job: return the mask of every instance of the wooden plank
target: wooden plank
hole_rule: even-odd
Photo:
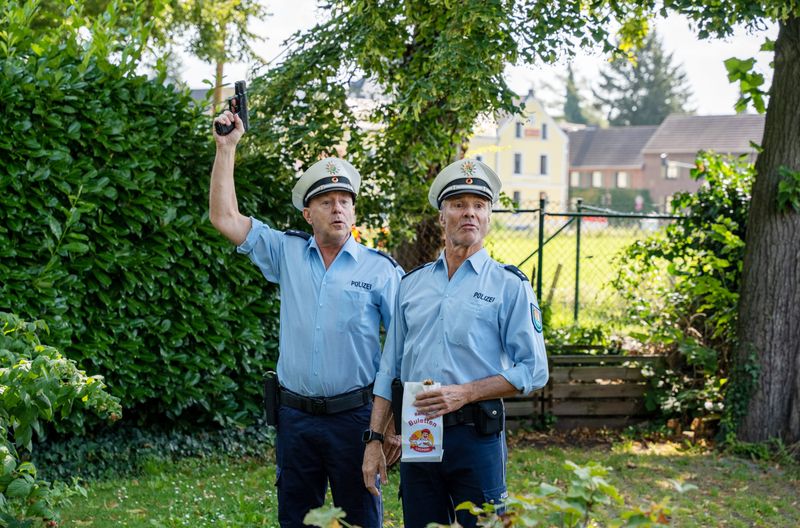
[[[504,403],[506,416],[524,416],[539,415],[541,410],[541,402],[537,400],[533,401],[506,400]]]
[[[570,381],[618,380],[635,381],[641,381],[645,379],[639,368],[613,367],[599,366],[601,367],[555,367],[549,376],[553,383],[562,383]]]
[[[664,356],[632,356],[610,355],[552,355],[547,358],[551,365],[596,364],[617,364],[621,363],[636,362],[642,364],[652,364],[664,361]]]
[[[643,400],[596,400],[555,400],[548,411],[556,417],[561,416],[634,416],[646,413]]]
[[[605,385],[589,383],[582,384],[553,384],[552,397],[556,399],[595,398],[641,398],[645,393],[648,387],[643,384],[630,383],[608,384]]]

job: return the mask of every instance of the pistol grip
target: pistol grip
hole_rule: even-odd
[[[235,123],[231,123],[230,125],[224,125],[220,123],[216,122],[215,127],[217,134],[223,136],[227,135],[232,132],[235,128]]]

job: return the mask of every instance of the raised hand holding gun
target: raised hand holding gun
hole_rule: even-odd
[[[245,81],[237,81],[235,84],[235,95],[228,100],[229,112],[235,116],[239,117],[242,122],[244,133],[249,129],[248,109],[247,104],[246,85]],[[223,136],[230,134],[235,129],[235,118],[229,118],[230,123],[225,123],[218,119],[215,122],[215,130],[218,135]]]

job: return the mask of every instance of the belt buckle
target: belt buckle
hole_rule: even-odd
[[[324,398],[311,398],[311,413],[315,415],[324,414],[326,413],[326,402]]]

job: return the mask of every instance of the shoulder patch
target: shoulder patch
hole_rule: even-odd
[[[510,265],[507,265],[503,266],[503,268],[513,273],[523,281],[528,281],[528,277],[520,269],[513,265],[508,264]]]
[[[403,280],[415,272],[428,266],[432,264],[433,264],[433,262],[429,262],[418,266],[414,268],[405,274],[401,279],[402,280]]]
[[[312,237],[311,236],[310,234],[302,231],[296,230],[289,230],[285,231],[286,235],[298,237],[308,240]]]
[[[373,248],[366,248],[373,252],[385,258],[391,262],[394,267],[398,267],[400,266],[398,262],[390,255],[389,254],[377,249]]]

